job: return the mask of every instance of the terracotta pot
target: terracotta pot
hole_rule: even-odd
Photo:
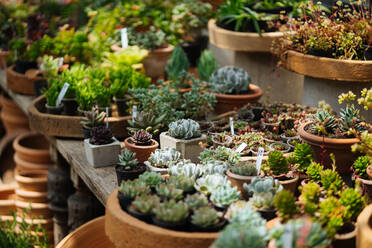
[[[85,247],[106,248],[115,248],[114,244],[113,244],[105,234],[105,217],[104,216],[97,218],[86,223],[71,233],[59,242],[56,248],[81,248]]]
[[[47,171],[40,170],[38,171],[20,171],[16,173],[15,178],[19,188],[18,189],[22,191],[48,192],[47,191]]]
[[[176,247],[189,248],[194,248],[196,247],[200,248],[209,247],[218,236],[218,232],[214,233],[182,232],[169,230],[155,226],[155,225],[148,224],[133,217],[121,210],[118,198],[118,192],[116,189],[108,198],[106,207],[105,226],[105,230],[107,235],[114,244],[118,247],[127,247],[146,248],[150,247],[157,248],[172,248]]]
[[[16,199],[25,202],[41,203],[45,203],[48,201],[47,196],[47,192],[29,191],[17,189],[16,188],[15,192],[17,196]]]
[[[357,225],[356,231],[357,229],[356,247],[361,248],[368,248],[372,247],[372,204],[371,204],[364,208],[364,209],[360,214],[357,219],[357,220],[356,227]]]
[[[0,51],[0,69],[6,69],[7,65],[6,64],[7,58],[9,54],[9,52],[7,51]]]
[[[18,154],[16,153],[14,156],[14,160],[16,164],[16,170],[26,171],[41,170],[48,170],[54,164],[44,163],[33,163],[25,161],[19,158]]]
[[[149,53],[147,57],[142,61],[145,70],[146,76],[150,77],[155,80],[162,76],[164,76],[165,72],[165,69],[168,59],[172,52],[174,48],[172,45],[167,45],[166,47],[153,50],[149,51]]]
[[[34,87],[35,82],[39,81],[43,79],[42,77],[30,77],[25,74],[21,74],[16,72],[13,70],[14,66],[13,64],[11,67],[7,68],[7,88],[15,92],[20,94],[31,95],[35,95],[35,85]]]
[[[321,136],[314,135],[306,131],[305,132],[306,128],[313,122],[308,122],[303,124],[299,127],[298,132],[302,140],[310,145],[312,149],[315,161],[319,163],[323,162],[323,164],[326,168],[331,168],[332,162],[329,156],[330,152],[335,155],[336,163],[336,171],[341,174],[350,174],[350,168],[352,165],[354,160],[357,158],[358,154],[352,152],[350,147],[354,144],[359,142],[360,140],[356,138],[347,138],[341,139],[321,137]],[[321,154],[323,150],[322,145],[326,151],[324,155],[323,160]]]
[[[16,185],[14,184],[12,185],[1,185],[0,188],[0,216],[7,216],[11,215],[11,211],[15,211],[16,210],[15,203],[15,194],[14,190]]]
[[[297,73],[315,78],[319,78],[333,80],[337,80],[351,82],[371,82],[372,74],[372,61],[358,60],[346,60],[322,57],[309,55],[301,53],[294,51],[288,51],[280,57],[284,68],[288,69]]]
[[[133,138],[129,137],[125,139],[124,143],[126,148],[132,152],[136,153],[136,157],[138,161],[138,162],[142,163],[148,160],[148,159],[152,152],[153,152],[159,147],[159,143],[155,140],[152,139],[153,145],[145,146],[138,146],[134,144],[134,143],[130,141]]]
[[[299,179],[299,175],[296,175],[295,178],[287,180],[279,180],[279,182],[283,187],[284,189],[289,191],[293,193],[294,194],[296,193],[297,185]]]
[[[48,207],[48,203],[36,203],[26,202],[18,200],[15,201],[17,211],[17,215],[22,218],[23,214],[24,214],[26,218],[40,218],[41,215],[44,219],[52,218],[52,213]]]
[[[244,199],[248,200],[249,197],[246,191],[244,190],[243,185],[245,183],[250,184],[251,180],[256,176],[242,176],[231,172],[231,169],[228,169],[226,173],[231,183],[231,186],[236,186],[237,188],[241,193],[244,198]]]
[[[52,163],[49,152],[49,141],[43,135],[31,132],[32,133],[26,133],[19,136],[16,139],[13,143],[13,146],[19,159],[21,159],[24,161],[34,163],[48,163],[46,164]]]
[[[27,117],[24,113],[18,106],[16,103],[9,99],[1,95],[0,100],[0,101],[2,108],[0,116],[2,120],[5,129],[7,133],[9,133],[21,130],[29,130],[29,122]]]
[[[361,183],[361,187],[363,191],[363,195],[367,196],[368,199],[372,200],[372,180],[367,180],[360,178],[356,178],[355,180],[359,181]]]
[[[351,248],[355,248],[356,246],[356,242],[357,228],[354,223],[352,224],[354,228],[353,231],[347,233],[341,234],[336,234],[333,239],[332,242],[332,247],[335,248],[342,248],[346,247]]]
[[[256,85],[252,84],[250,84],[250,90],[254,92],[248,94],[232,95],[226,94],[221,94],[210,92],[208,93],[216,95],[217,103],[215,107],[215,111],[217,114],[224,113],[229,111],[238,109],[244,106],[248,103],[256,103],[264,93],[262,89]]]
[[[35,230],[38,225],[40,224],[42,228],[43,228],[47,231],[53,230],[53,220],[52,218],[46,219],[37,219],[39,218],[33,219],[24,219],[21,217],[16,217],[16,219],[18,223],[22,223],[22,221],[24,221],[29,224],[31,225],[31,229],[34,230]],[[50,239],[49,241],[51,241]]]

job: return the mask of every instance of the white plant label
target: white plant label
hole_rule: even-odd
[[[133,107],[132,120],[134,121],[137,116],[137,107],[135,104]]]
[[[62,89],[59,94],[56,101],[56,107],[60,106],[61,103],[68,89],[69,85],[69,83],[65,82]]]
[[[128,47],[128,39],[127,28],[122,28],[121,31],[121,39],[122,47],[123,49]]]
[[[260,147],[259,147],[257,156],[256,165],[257,175],[261,174],[260,173],[261,166],[262,162],[262,158],[264,153],[264,148]]]
[[[240,153],[248,146],[244,141],[243,143],[239,145],[239,146],[236,150],[236,152]]]
[[[230,117],[230,124],[231,134],[234,135],[234,128],[233,117]]]
[[[59,62],[58,68],[59,67],[61,67],[62,66],[64,62],[64,58],[62,57],[60,57],[58,62]]]
[[[109,126],[109,107],[106,107],[106,128],[110,127]]]

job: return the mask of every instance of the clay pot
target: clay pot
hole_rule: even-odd
[[[153,152],[159,147],[159,143],[155,140],[151,139],[152,143],[152,145],[144,146],[139,146],[134,144],[131,137],[129,137],[124,140],[125,147],[132,152],[136,153],[136,155],[135,157],[137,158],[138,162],[142,163],[146,161],[147,161],[151,154]]]
[[[52,218],[52,213],[48,207],[48,203],[36,203],[26,202],[18,200],[15,201],[18,216],[22,217],[24,213],[26,218],[40,218],[41,215],[44,219]]]
[[[361,183],[361,187],[363,191],[363,195],[367,196],[368,198],[368,199],[372,200],[372,180],[367,180],[360,178],[356,178],[355,180],[359,181]]]
[[[47,196],[47,192],[28,191],[24,190],[16,189],[15,192],[17,196],[16,199],[24,202],[43,203],[47,202],[48,201]]]
[[[24,191],[45,192],[47,192],[47,171],[40,170],[38,171],[20,171],[16,173],[15,178],[19,188],[19,190]]]
[[[6,69],[7,65],[6,64],[7,58],[9,54],[9,52],[7,51],[0,51],[0,69]]]
[[[150,77],[154,80],[158,79],[159,77],[164,76],[165,72],[165,69],[168,59],[172,52],[174,48],[172,45],[167,45],[166,47],[153,50],[150,51],[148,55],[142,62],[145,70],[146,76]]]
[[[11,185],[1,185],[0,188],[0,216],[6,216],[11,215],[11,212],[16,210],[15,203],[15,197],[16,197],[14,192],[15,186],[15,184]]]
[[[231,169],[228,169],[226,173],[231,183],[231,186],[234,187],[236,186],[239,191],[240,191],[244,199],[248,200],[249,198],[249,197],[246,191],[244,190],[243,185],[245,183],[250,184],[251,180],[256,176],[242,176],[231,172]]]
[[[44,78],[40,77],[36,76],[37,77],[32,77],[28,76],[25,74],[18,73],[13,70],[14,66],[14,65],[8,68],[7,69],[7,88],[13,91],[14,92],[21,94],[30,95],[35,95],[35,85],[34,87],[35,82],[42,80]]]
[[[279,182],[283,187],[284,189],[289,191],[294,194],[295,194],[297,186],[298,181],[299,179],[299,175],[296,175],[295,178],[290,179],[286,180],[279,180]]]
[[[252,84],[250,84],[250,90],[253,92],[249,94],[230,95],[228,94],[221,94],[210,92],[208,93],[216,95],[217,103],[215,107],[215,113],[219,114],[238,109],[244,106],[248,103],[256,103],[264,93],[262,89],[256,85]]]
[[[306,131],[307,127],[313,122],[308,122],[299,126],[298,132],[302,140],[310,145],[312,149],[315,161],[319,163],[323,161],[323,165],[327,168],[331,168],[332,164],[332,160],[330,159],[329,154],[333,153],[335,155],[336,165],[336,171],[340,174],[350,174],[350,168],[352,165],[354,160],[357,158],[358,154],[352,152],[350,147],[354,144],[359,142],[360,140],[356,138],[328,138],[314,135]],[[326,151],[322,158],[321,154],[325,149]]]
[[[85,247],[106,248],[115,248],[114,244],[108,238],[105,233],[105,218],[106,217],[102,216],[86,223],[71,233],[57,244],[56,248],[80,248]]]
[[[364,208],[364,209],[360,214],[357,219],[356,228],[357,235],[356,242],[356,246],[359,248],[368,248],[372,247],[372,204]]]
[[[351,231],[346,233],[340,234],[337,233],[334,237],[332,241],[332,247],[335,248],[342,248],[346,247],[351,248],[355,248],[356,246],[356,242],[357,228],[353,222],[349,227]]]
[[[47,139],[43,135],[31,132],[32,133],[26,133],[21,135],[17,137],[13,143],[13,146],[19,159],[20,159],[26,162],[35,163],[48,163],[46,164],[52,163],[50,158],[49,149],[49,143]]]
[[[192,248],[196,247],[201,248],[208,248],[218,236],[218,232],[212,233],[202,233],[194,232],[190,233],[184,232],[174,231],[158,227],[154,225],[148,224],[135,218],[121,210],[118,199],[118,192],[116,189],[108,198],[106,206],[105,227],[106,234],[116,247],[127,247],[146,248],[151,247],[172,248],[177,247],[188,248]]]
[[[366,170],[366,172],[370,178],[371,180],[372,178],[372,167],[369,165]]]
[[[21,130],[29,130],[29,122],[27,117],[24,113],[18,106],[16,103],[9,99],[4,96],[0,96],[0,103],[2,107],[2,110],[0,116],[3,123],[5,129],[7,133],[9,133]]]
[[[30,171],[39,170],[43,170],[47,171],[53,164],[49,164],[33,163],[25,161],[19,158],[19,157],[17,153],[14,155],[14,159],[16,166],[16,170],[21,171]]]

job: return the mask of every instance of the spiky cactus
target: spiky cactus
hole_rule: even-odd
[[[139,130],[135,132],[132,137],[132,140],[136,145],[141,146],[147,146],[152,144],[152,135],[147,132],[148,131],[143,130]]]
[[[251,79],[246,71],[242,69],[231,66],[226,66],[219,69],[213,73],[210,77],[209,86],[211,91],[216,93],[227,94],[240,94],[248,91],[250,83],[251,83]]]
[[[199,137],[201,136],[200,128],[199,124],[195,121],[190,119],[183,119],[170,123],[168,132],[170,136],[174,137],[175,138],[182,139],[186,140]]]
[[[181,201],[177,202],[176,201],[172,199],[173,200],[163,202],[158,205],[153,211],[157,220],[167,223],[173,223],[175,224],[185,222],[189,215],[189,213],[187,205]]]
[[[138,164],[138,161],[135,157],[136,153],[132,153],[130,150],[126,149],[119,155],[119,165],[123,167],[126,170],[130,170],[135,166]]]
[[[232,203],[238,200],[240,196],[240,192],[238,191],[236,187],[232,187],[228,185],[223,185],[212,191],[210,199],[216,206],[224,208],[228,206]]]
[[[221,218],[218,212],[212,208],[207,206],[198,209],[194,211],[194,213],[191,217],[191,223],[197,226],[205,228],[214,227],[221,222]]]
[[[93,128],[91,131],[91,136],[90,141],[89,139],[90,144],[97,145],[103,145],[108,144],[113,142],[113,135],[109,128],[108,128],[104,126],[100,126]]]
[[[161,149],[156,149],[150,156],[148,160],[153,166],[160,168],[165,168],[169,167],[170,164],[173,163],[177,162],[180,158],[181,154],[176,149],[172,148],[163,148]]]

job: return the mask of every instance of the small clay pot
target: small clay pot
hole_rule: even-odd
[[[22,159],[20,159],[18,154],[16,152],[13,157],[16,165],[16,170],[19,171],[31,171],[38,170],[36,171],[43,170],[48,170],[54,164],[50,163],[34,163],[25,161]]]
[[[47,171],[45,170],[41,170],[37,171],[19,171],[19,172],[15,174],[15,179],[17,183],[19,188],[18,187],[19,190],[28,191],[43,192],[47,192]]]
[[[16,200],[17,215],[21,217],[22,217],[24,213],[26,218],[38,218],[41,216],[45,219],[50,218],[52,217],[52,213],[48,207],[48,203],[35,203],[25,202],[18,200]]]
[[[342,248],[346,247],[351,248],[355,248],[356,246],[356,239],[357,229],[355,225],[355,223],[347,223],[337,232],[332,241],[332,247],[335,248]]]
[[[214,134],[212,137],[213,146],[216,148],[220,146],[227,146],[232,143],[233,140],[231,136],[224,134]],[[222,135],[226,138],[225,142],[220,142],[217,140],[217,136],[222,136]]]
[[[281,153],[286,153],[290,152],[291,148],[288,144],[284,143],[273,143],[269,145],[272,150],[276,150],[275,147],[277,144],[280,144],[284,146],[285,148],[285,150],[280,150]]]
[[[126,116],[128,112],[127,111],[128,107],[127,103],[129,99],[123,99],[115,98],[115,102],[117,107],[117,111],[119,116]]]
[[[168,223],[157,220],[156,217],[152,217],[153,224],[154,224],[160,227],[173,230],[180,231],[185,231],[187,226],[187,222],[186,220],[182,222],[178,223]]]
[[[299,175],[297,175],[293,178],[285,179],[286,180],[279,179],[279,183],[282,185],[284,189],[289,191],[293,193],[294,194],[295,194],[297,186],[297,183],[299,179]]]
[[[120,186],[122,181],[131,180],[137,179],[139,176],[140,175],[146,171],[146,165],[143,163],[139,163],[133,170],[129,170],[129,171],[122,169],[122,166],[120,165],[116,165],[115,168],[116,173],[118,182],[119,187]]]
[[[62,100],[63,106],[63,113],[66,115],[72,116],[76,115],[76,111],[77,111],[78,104],[75,98],[65,98]]]
[[[46,109],[48,114],[59,115],[61,114],[64,107],[62,103],[60,106],[50,106],[47,104],[45,104]]]
[[[16,199],[25,202],[41,203],[45,203],[48,201],[47,196],[47,192],[29,191],[18,189],[16,189],[15,192],[17,196]]]
[[[232,169],[228,169],[226,173],[227,176],[231,183],[232,188],[233,187],[236,186],[237,188],[241,193],[244,199],[248,200],[249,198],[249,197],[246,191],[244,190],[243,185],[245,183],[250,184],[251,180],[256,176],[244,176],[232,173],[231,170]]]
[[[45,163],[49,164],[52,163],[50,156],[49,149],[49,141],[43,135],[36,133],[32,132],[28,132],[20,135],[15,139],[13,143],[13,147],[16,152],[18,158],[26,162],[35,163]]]
[[[372,200],[372,180],[366,180],[361,178],[357,178],[355,179],[361,183],[362,192],[363,190],[363,195],[368,196],[366,197],[370,200]]]
[[[262,218],[263,218],[268,221],[270,221],[270,220],[275,218],[277,215],[276,216],[276,212],[275,208],[274,210],[262,210],[258,209],[257,211],[258,211]]]
[[[159,147],[159,143],[155,140],[151,139],[152,143],[152,145],[144,146],[139,146],[134,144],[131,137],[129,137],[125,139],[124,144],[125,142],[125,147],[132,152],[136,153],[136,157],[138,161],[138,162],[142,163],[146,161],[147,161],[151,154],[153,152]]]
[[[16,196],[14,191],[15,185],[14,186],[8,185],[1,185],[0,190],[0,214],[2,217],[5,216],[10,215],[11,211],[15,211],[16,209],[15,204],[15,200]]]

